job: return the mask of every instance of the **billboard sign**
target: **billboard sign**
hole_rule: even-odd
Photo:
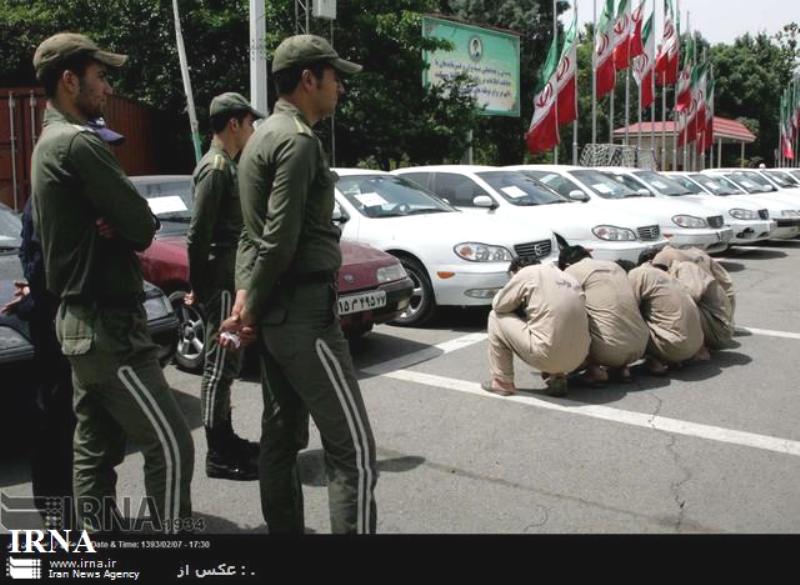
[[[484,115],[495,116],[520,116],[520,40],[516,35],[437,18],[424,16],[423,21],[423,36],[427,38],[437,38],[450,41],[454,47],[452,51],[442,50],[423,52],[423,59],[428,66],[423,72],[423,83],[425,87],[439,84],[462,73],[468,73],[477,84],[473,92]]]

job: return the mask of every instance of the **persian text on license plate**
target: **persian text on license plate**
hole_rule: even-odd
[[[374,310],[385,307],[387,303],[386,294],[383,290],[373,292],[343,296],[338,299],[339,315],[346,315],[365,311]]]

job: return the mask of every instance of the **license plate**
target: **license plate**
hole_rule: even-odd
[[[365,293],[340,297],[338,301],[339,315],[346,315],[361,312],[379,309],[386,306],[387,300],[385,291],[375,291],[373,292]]]

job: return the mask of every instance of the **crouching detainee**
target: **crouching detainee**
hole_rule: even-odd
[[[649,330],[649,341],[647,349],[646,366],[650,373],[660,375],[666,373],[669,365],[678,364],[691,359],[699,352],[703,344],[703,333],[699,311],[692,298],[679,281],[663,270],[652,265],[648,257],[643,255],[641,266],[633,267],[632,263],[620,263],[628,271],[628,277],[636,300]]]
[[[566,374],[573,371],[583,363],[589,351],[590,340],[584,293],[576,280],[550,264],[542,266],[537,260],[530,258],[517,258],[510,265],[511,280],[495,297],[488,322],[489,360],[492,379],[482,385],[484,390],[504,396],[515,394],[513,359],[515,355],[529,365],[541,371],[547,385],[547,395],[562,396],[566,394]]]
[[[596,383],[608,381],[609,375],[605,368],[609,368],[614,376],[624,382],[631,381],[631,375],[628,366],[644,356],[649,337],[649,330],[641,314],[625,271],[613,262],[593,259],[590,253],[581,246],[570,246],[563,249],[559,258],[559,268],[577,280],[585,292],[591,342],[587,364],[587,378],[589,382]]]

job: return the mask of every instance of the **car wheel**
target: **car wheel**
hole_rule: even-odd
[[[420,326],[431,320],[436,310],[436,305],[433,290],[429,276],[423,265],[417,259],[406,257],[398,257],[401,262],[414,286],[412,295],[407,308],[391,323],[402,326]]]
[[[182,369],[196,373],[202,370],[205,357],[205,323],[203,315],[196,306],[186,306],[183,301],[186,292],[182,291],[175,291],[168,296],[179,321],[179,330],[175,360],[176,364]]]

